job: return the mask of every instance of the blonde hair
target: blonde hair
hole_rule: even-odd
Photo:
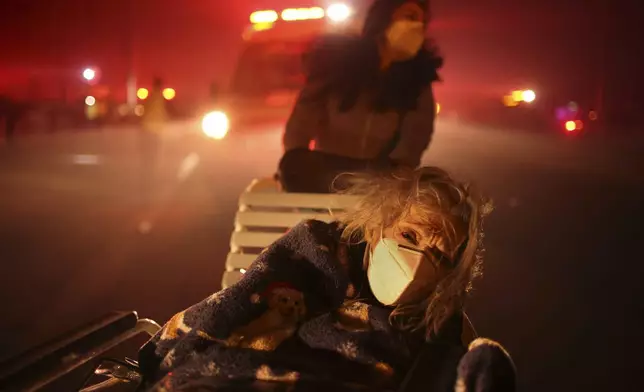
[[[360,197],[356,206],[338,217],[343,226],[342,240],[351,243],[367,242],[373,244],[380,236],[381,230],[394,226],[400,219],[413,213],[414,220],[429,226],[447,239],[457,238],[455,224],[462,225],[467,229],[467,237],[458,249],[455,268],[449,272],[428,297],[413,305],[397,306],[391,313],[390,322],[405,330],[424,330],[428,338],[432,331],[436,334],[448,318],[462,309],[466,295],[472,288],[472,281],[482,273],[483,239],[482,218],[492,211],[491,203],[485,200],[468,184],[457,182],[445,171],[434,166],[416,169],[401,169],[386,173],[344,174],[339,177],[347,187],[339,192]]]

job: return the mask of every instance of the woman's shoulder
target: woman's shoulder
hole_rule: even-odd
[[[292,229],[297,231],[299,237],[308,237],[310,242],[327,247],[334,252],[340,252],[345,254],[352,263],[350,264],[362,264],[367,247],[367,243],[363,241],[355,242],[348,241],[342,237],[345,229],[344,224],[336,220],[328,222],[312,219],[303,221]],[[341,248],[346,249],[341,251]]]
[[[314,219],[304,220],[289,230],[287,234],[282,240],[287,243],[291,243],[292,247],[304,244],[307,246],[314,245],[318,247],[328,248],[330,250],[336,249],[341,242],[342,226],[339,222],[333,221],[329,222]]]
[[[407,83],[418,84],[424,87],[428,88],[431,83],[436,81],[440,81],[439,71],[443,64],[443,59],[434,51],[430,49],[423,49],[414,59],[408,62],[398,64],[393,66],[391,75],[401,84],[406,85],[405,80]]]
[[[290,230],[302,230],[316,234],[331,236],[335,236],[343,230],[341,222],[334,220],[329,222],[316,219],[305,219],[295,226]]]

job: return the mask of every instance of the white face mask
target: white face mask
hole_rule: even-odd
[[[409,59],[415,56],[421,48],[425,38],[424,35],[424,25],[421,21],[399,20],[393,23],[386,32],[386,36],[389,46],[395,53],[399,59]]]
[[[401,247],[394,239],[382,238],[371,252],[367,273],[368,280],[372,291],[377,300],[385,305],[403,304],[416,299],[430,290],[436,276],[436,272],[433,265],[422,252]]]

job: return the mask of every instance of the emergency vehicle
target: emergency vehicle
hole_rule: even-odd
[[[358,34],[362,26],[366,2],[360,4],[344,3],[330,3],[300,8],[259,10],[252,13],[249,18],[250,23],[243,34],[243,48],[238,60],[230,87],[215,111],[208,112],[202,119],[202,129],[206,136],[216,139],[224,138],[229,130],[247,129],[272,123],[283,123],[288,117],[298,94],[305,81],[303,70],[303,60],[306,53],[316,39],[321,36],[337,34]]]
[[[592,109],[592,105],[587,100],[580,104],[578,100],[562,99],[561,95],[576,96],[583,96],[583,94],[574,94],[569,92],[557,95],[552,93],[542,96],[538,99],[534,90],[528,89],[514,90],[504,96],[502,101],[504,106],[513,110],[524,123],[538,124],[542,128],[553,130],[557,132],[565,131],[566,134],[576,134],[585,129],[590,124],[598,119],[598,115],[597,111]]]

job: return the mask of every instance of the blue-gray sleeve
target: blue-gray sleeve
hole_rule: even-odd
[[[309,80],[303,88],[299,95],[286,125],[283,139],[283,143],[285,151],[300,148],[308,148],[310,141],[315,139],[320,133],[325,124],[326,114],[326,103],[324,91],[324,85],[321,81]]]
[[[420,95],[417,108],[406,113],[401,126],[401,137],[397,146],[390,155],[391,159],[397,162],[411,166],[416,167],[420,165],[422,155],[429,145],[434,131],[434,123],[436,115],[436,105],[432,89],[430,84]]]

